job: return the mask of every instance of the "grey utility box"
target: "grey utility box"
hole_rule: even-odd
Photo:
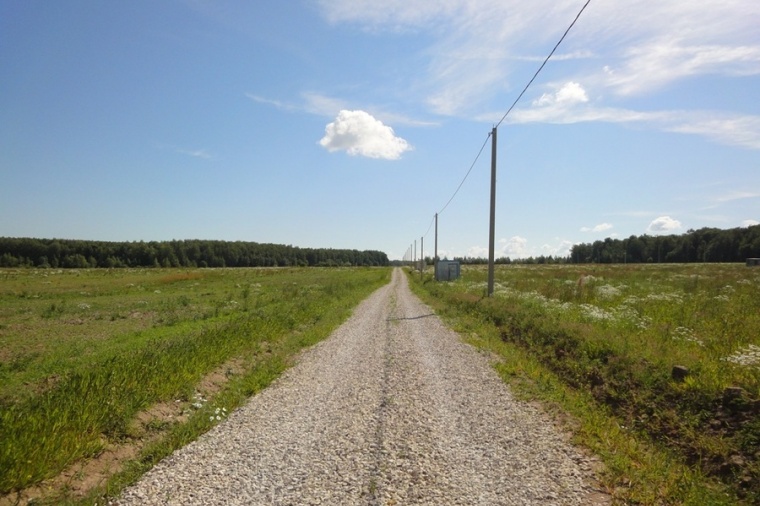
[[[460,275],[460,264],[458,261],[438,260],[436,267],[436,281],[452,281],[458,279]]]
[[[760,258],[747,258],[746,261],[746,265],[749,266],[760,266]]]

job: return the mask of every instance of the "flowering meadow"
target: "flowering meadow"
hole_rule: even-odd
[[[616,425],[633,436],[664,447],[698,475],[726,484],[736,493],[737,500],[760,501],[760,289],[760,269],[739,264],[516,265],[497,265],[493,297],[487,297],[487,267],[462,265],[462,278],[452,283],[436,283],[429,277],[410,276],[419,292],[437,303],[441,312],[483,322],[483,327],[472,334],[487,334],[493,328],[501,341],[533,359],[571,391],[586,392],[601,412],[613,417]],[[654,491],[653,502],[681,502],[685,499],[658,497]]]
[[[657,265],[562,266],[500,266],[495,275],[494,295],[497,300],[503,300],[540,313],[543,317],[564,322],[576,322],[601,331],[598,335],[611,347],[618,347],[622,350],[635,348],[641,357],[663,366],[682,365],[701,373],[694,379],[717,391],[727,386],[743,387],[750,396],[756,398],[760,395],[760,270],[739,264],[661,264]],[[449,285],[474,294],[484,293],[487,285],[481,268],[464,266],[465,275],[460,287]]]

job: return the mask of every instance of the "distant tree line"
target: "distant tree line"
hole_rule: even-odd
[[[760,224],[748,227],[728,229],[704,228],[697,230],[689,230],[686,234],[659,236],[631,236],[625,239],[607,239],[589,244],[579,244],[572,246],[569,261],[575,263],[681,263],[704,262],[743,262],[748,258],[760,257]]]
[[[78,240],[22,238],[0,238],[0,267],[84,268],[95,267],[115,268],[122,267],[262,267],[285,266],[388,266],[389,262],[387,255],[381,251],[317,248],[301,248],[288,245],[262,244],[253,242],[202,240],[178,240],[155,242],[113,242]]]
[[[569,256],[541,256],[518,259],[503,257],[495,259],[495,264],[553,264],[576,263],[682,263],[705,262],[743,262],[748,258],[760,258],[760,224],[748,227],[728,229],[704,228],[697,230],[689,230],[686,234],[661,236],[633,235],[625,239],[617,239],[609,238],[591,243],[583,243],[572,246]],[[454,257],[463,264],[487,264],[487,259],[479,257]],[[426,262],[432,266],[433,259],[426,256]]]

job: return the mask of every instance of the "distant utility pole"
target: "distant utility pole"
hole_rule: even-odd
[[[422,280],[425,265],[424,254],[424,236],[422,236],[420,242],[420,276]]]
[[[437,272],[438,254],[438,212],[435,215],[435,234],[434,257],[434,277],[437,282],[437,276],[438,276]]]
[[[495,212],[496,190],[496,164],[497,142],[497,127],[493,127],[492,132],[492,148],[491,171],[490,206],[489,248],[488,275],[488,297],[493,296],[494,286],[494,259],[495,229]]]

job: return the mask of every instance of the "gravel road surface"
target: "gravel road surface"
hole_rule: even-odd
[[[592,460],[568,444],[545,415],[529,404],[515,400],[491,367],[487,356],[462,342],[408,288],[406,276],[397,268],[391,283],[378,290],[356,308],[354,315],[329,338],[302,354],[296,366],[198,440],[165,459],[113,503],[123,505],[275,504],[280,505],[454,505],[605,504],[608,500],[593,487]]]

